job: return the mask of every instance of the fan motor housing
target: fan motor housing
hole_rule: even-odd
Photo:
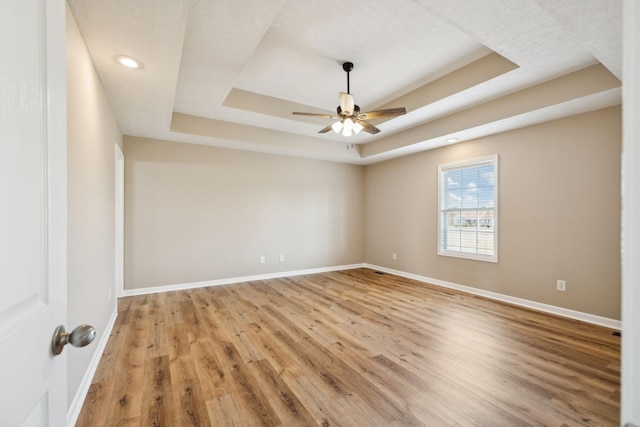
[[[354,109],[353,116],[358,116],[360,113],[360,108],[358,105],[354,105]],[[339,105],[337,108],[337,114],[340,116],[346,115],[343,112],[341,107]]]

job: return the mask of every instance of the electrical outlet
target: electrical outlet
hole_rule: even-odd
[[[280,262],[284,262],[285,258],[285,257],[282,253],[279,258]]]
[[[397,260],[397,254],[395,253],[392,254],[392,259],[395,260]]]
[[[559,291],[566,291],[566,282],[567,281],[558,279],[557,282],[556,289]]]
[[[266,261],[265,256],[260,256],[260,264],[265,264]]]

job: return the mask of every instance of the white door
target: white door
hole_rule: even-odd
[[[65,65],[65,0],[0,0],[0,426],[62,426],[66,424],[66,359],[64,355],[53,357],[50,347],[54,328],[66,320],[66,92]]]
[[[622,414],[622,426],[640,426],[640,249],[640,225],[638,219],[640,215],[640,123],[638,119],[640,112],[640,4],[635,0],[625,0],[623,12],[623,129],[623,168],[622,181],[623,185],[622,234],[622,367],[622,400],[621,404]]]
[[[120,146],[116,144],[115,147],[115,198],[116,215],[115,238],[115,294],[117,298],[122,297],[124,292],[124,156]]]

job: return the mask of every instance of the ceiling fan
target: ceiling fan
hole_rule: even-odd
[[[337,115],[331,115],[314,113],[294,112],[292,114],[332,119],[338,121],[322,129],[317,133],[325,133],[333,129],[336,133],[340,133],[344,136],[350,136],[358,133],[363,130],[371,134],[377,134],[381,130],[366,121],[366,120],[373,119],[393,117],[406,114],[405,107],[371,111],[363,113],[360,112],[360,107],[354,103],[353,97],[350,93],[350,88],[349,73],[353,70],[354,64],[351,62],[346,62],[341,65],[343,69],[347,74],[347,93],[340,93],[339,98],[339,105],[337,108]]]

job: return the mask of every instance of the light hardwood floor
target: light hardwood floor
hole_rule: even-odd
[[[620,338],[612,335],[613,330],[561,318],[366,269],[351,270],[125,298],[119,301],[119,314],[79,418],[78,426],[140,425],[145,426],[401,426],[615,426],[619,424],[620,372]]]

